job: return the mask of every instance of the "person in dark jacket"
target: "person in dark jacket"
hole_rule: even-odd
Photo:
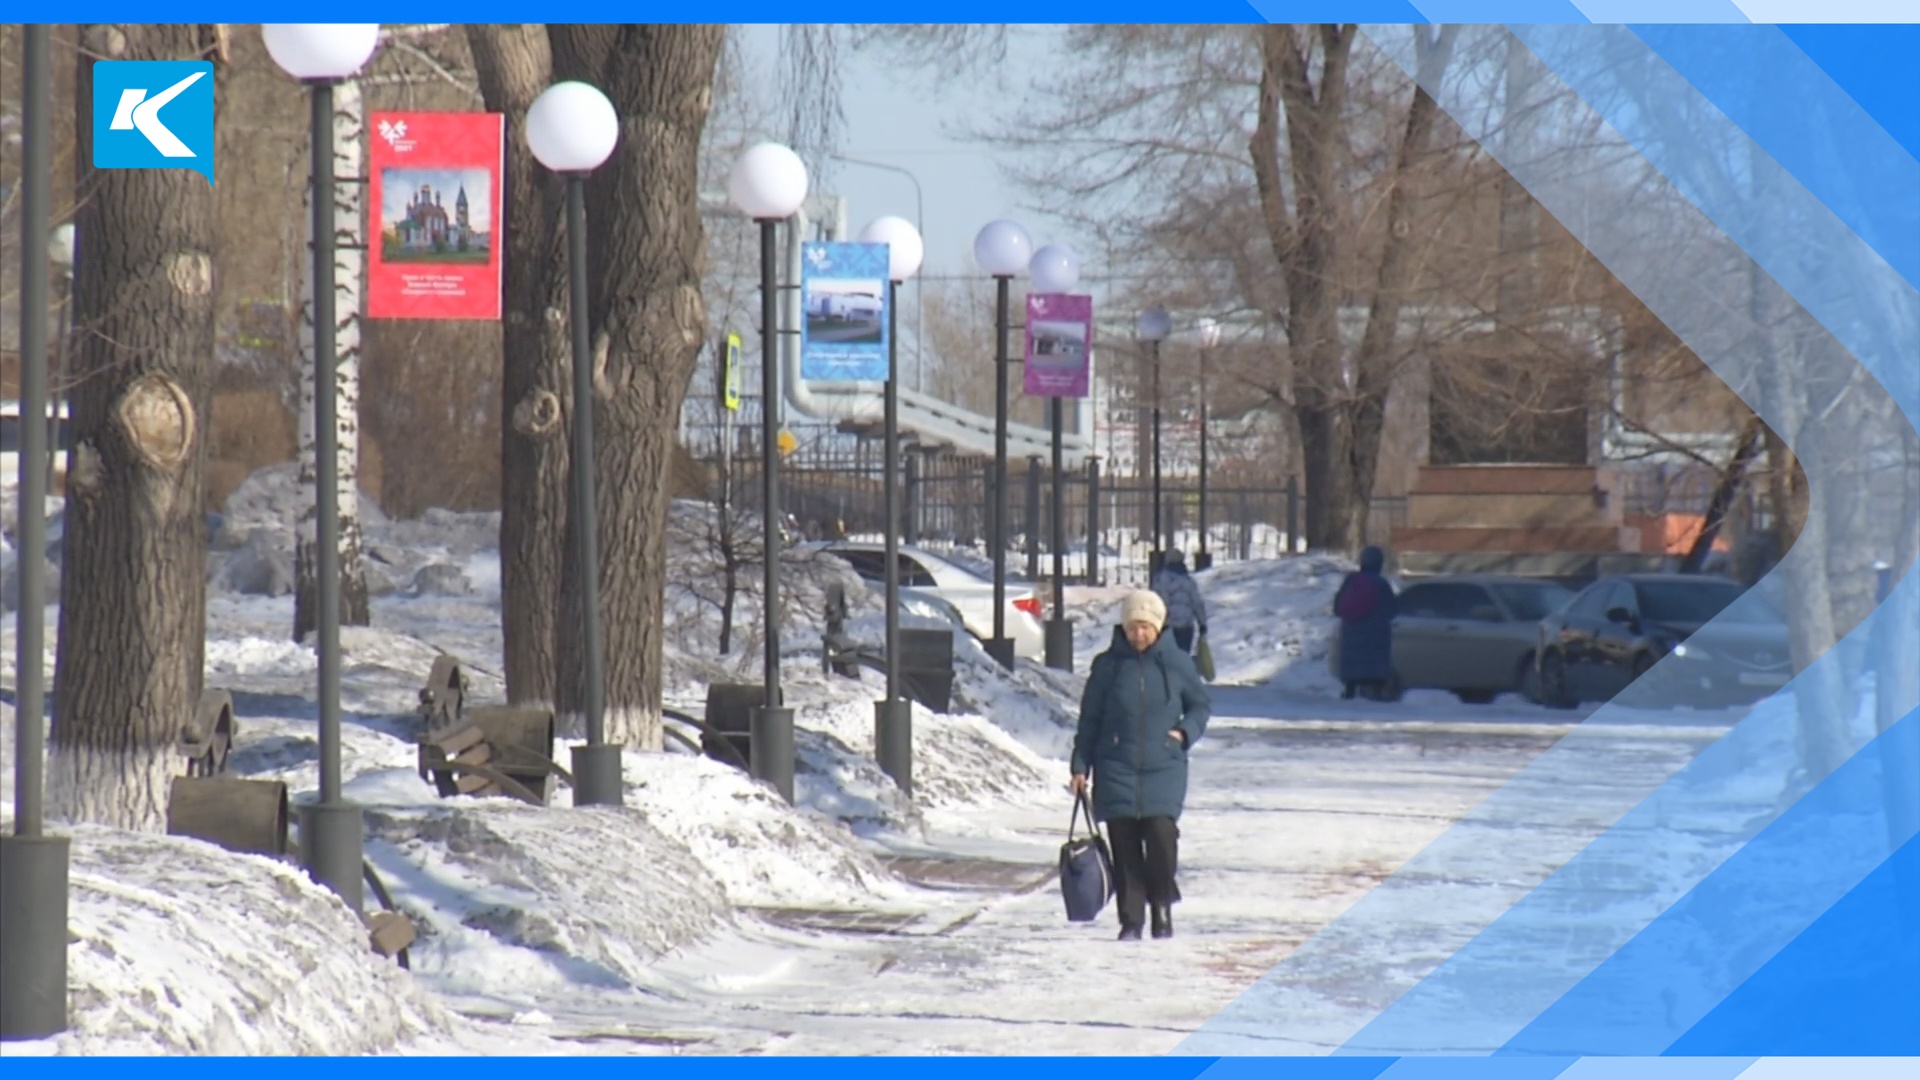
[[[1343,698],[1352,698],[1364,687],[1375,697],[1385,696],[1392,674],[1392,621],[1397,611],[1397,600],[1393,589],[1383,576],[1384,552],[1378,546],[1368,546],[1362,552],[1358,571],[1347,576],[1336,594],[1333,613],[1341,620],[1339,643],[1340,677],[1344,683]]]
[[[1121,940],[1139,940],[1150,906],[1153,938],[1172,937],[1171,906],[1181,898],[1176,884],[1178,828],[1188,785],[1188,755],[1204,733],[1210,714],[1209,694],[1190,657],[1165,634],[1165,603],[1152,591],[1138,591],[1127,596],[1111,647],[1094,660],[1082,699],[1080,717],[1072,751],[1072,785],[1076,794],[1086,791],[1091,776],[1094,818],[1106,822],[1115,862]]]
[[[1162,600],[1166,608],[1166,627],[1181,650],[1190,654],[1194,651],[1196,631],[1202,636],[1206,634],[1207,611],[1203,596],[1185,561],[1184,554],[1176,549],[1167,552],[1164,564],[1151,580],[1151,588]]]

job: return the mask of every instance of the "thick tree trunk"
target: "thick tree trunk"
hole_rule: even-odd
[[[556,78],[583,78],[606,90],[623,122],[615,156],[589,181],[591,303],[595,348],[595,426],[601,572],[598,591],[603,613],[608,742],[659,750],[668,485],[680,410],[706,330],[701,289],[706,247],[699,203],[699,152],[725,29],[716,25],[550,26]],[[579,649],[562,648],[558,704],[570,730],[582,730],[582,656]],[[575,611],[591,595],[565,561],[562,612]]]
[[[1347,71],[1356,28],[1350,25],[1302,27],[1275,25],[1259,29],[1263,71],[1251,155],[1268,238],[1287,285],[1286,325],[1295,384],[1294,399],[1301,438],[1306,501],[1304,528],[1310,547],[1350,550],[1358,538],[1349,529],[1356,517],[1340,464],[1350,457],[1352,431],[1341,406],[1350,389],[1339,316],[1338,241],[1342,201],[1338,180],[1345,155],[1341,114],[1347,98]],[[1293,187],[1291,212],[1282,179],[1278,148],[1283,120]],[[1316,86],[1312,56],[1316,41],[1321,55]]]
[[[1386,235],[1376,268],[1368,319],[1353,361],[1355,389],[1347,401],[1349,440],[1347,456],[1334,462],[1346,491],[1348,519],[1344,523],[1346,546],[1351,549],[1365,539],[1386,416],[1386,402],[1401,363],[1397,354],[1402,308],[1418,274],[1413,237],[1412,187],[1417,181],[1416,172],[1428,156],[1439,110],[1436,101],[1421,87],[1439,80],[1450,60],[1460,26],[1449,24],[1428,35],[1429,28],[1415,26],[1418,81],[1405,120],[1386,204]]]
[[[566,266],[560,245],[561,184],[534,160],[524,137],[525,110],[553,79],[546,26],[538,24],[468,26],[466,31],[485,104],[508,117],[504,211],[513,227],[505,231],[502,256],[504,277],[501,561],[505,680],[510,703],[550,707],[556,700],[561,582],[568,505],[570,444],[563,419],[571,408],[571,368]]]
[[[363,98],[359,82],[347,80],[334,88],[334,204],[336,320],[333,374],[337,389],[337,504],[339,508],[340,618],[342,626],[370,625],[369,595],[363,563],[358,493],[359,361],[365,272]],[[300,642],[317,627],[317,466],[314,406],[316,382],[324,366],[316,356],[311,255],[311,182],[307,183],[302,213],[309,253],[303,265],[300,340],[302,359],[298,452],[301,507],[296,533],[296,580],[293,639]]]
[[[48,788],[53,816],[142,831],[163,829],[170,778],[180,772],[176,738],[196,706],[202,682],[206,590],[202,468],[214,344],[216,216],[213,190],[199,173],[182,169],[93,170],[93,61],[79,62],[76,111],[78,191],[74,369],[78,376],[71,401],[76,454],[68,478],[65,555]],[[174,60],[204,57],[214,38],[209,26],[119,24],[88,27],[83,38],[90,56],[105,60]]]

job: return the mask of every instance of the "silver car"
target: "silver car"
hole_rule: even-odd
[[[1419,579],[1399,593],[1393,629],[1393,677],[1385,696],[1395,700],[1408,689],[1450,690],[1465,704],[1487,704],[1502,692],[1517,692],[1538,701],[1534,659],[1540,621],[1565,607],[1575,594],[1555,582],[1533,578],[1487,575]],[[1338,678],[1339,652],[1337,635],[1329,656],[1329,668]]]

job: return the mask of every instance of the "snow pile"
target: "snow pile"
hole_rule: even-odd
[[[790,808],[770,789],[753,781],[736,769],[705,758],[628,753],[624,771],[633,789],[629,802],[640,809],[649,825],[688,851],[718,883],[729,903],[745,906],[861,906],[882,895],[903,895],[902,886],[852,834],[834,820]]]
[[[571,984],[626,986],[639,982],[648,965],[669,952],[704,939],[733,922],[722,887],[690,852],[649,823],[647,810],[635,806],[581,810],[531,807],[505,800],[450,800],[429,805],[368,808],[368,854],[396,901],[420,925],[421,939],[413,951],[415,973],[470,989],[511,988],[518,993]]]
[[[83,827],[60,830],[72,838],[68,1032],[36,1043],[9,1044],[9,1052],[108,1055],[148,1053],[346,1055],[392,1050],[416,1038],[453,1035],[464,1024],[432,1000],[393,962],[371,952],[366,931],[345,906],[293,866],[262,857],[234,855],[198,841]]]
[[[1208,604],[1209,644],[1216,670],[1216,683],[1230,685],[1277,684],[1294,691],[1333,695],[1339,688],[1325,666],[1338,623],[1331,612],[1332,600],[1342,578],[1354,568],[1349,561],[1321,555],[1305,555],[1275,560],[1225,564],[1196,575]]]

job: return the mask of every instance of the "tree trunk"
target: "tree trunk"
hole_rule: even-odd
[[[503,400],[500,551],[506,694],[512,704],[551,707],[556,700],[561,582],[568,505],[570,444],[563,420],[571,406],[571,369],[566,265],[560,245],[561,184],[533,159],[523,134],[526,109],[553,80],[547,29],[541,24],[473,25],[466,29],[485,106],[508,117],[503,211],[514,226],[503,234]]]
[[[152,832],[163,829],[171,777],[180,773],[177,736],[195,710],[202,683],[206,585],[202,476],[215,324],[214,254],[218,234],[213,190],[201,174],[183,169],[92,169],[93,60],[78,62],[76,109],[78,191],[74,366],[77,377],[70,403],[76,452],[69,472],[63,593],[59,621],[48,800],[53,817]],[[83,33],[89,56],[107,60],[176,60],[203,57],[214,42],[209,25],[93,25]]]
[[[1827,573],[1829,538],[1825,513],[1802,489],[1805,474],[1785,440],[1790,433],[1799,436],[1798,452],[1808,454],[1818,467],[1823,449],[1804,420],[1806,409],[1804,375],[1792,342],[1775,333],[1773,291],[1779,287],[1752,266],[1748,272],[1749,308],[1762,360],[1762,390],[1770,404],[1767,433],[1771,492],[1785,584],[1785,616],[1790,629],[1790,649],[1798,683],[1794,695],[1799,724],[1798,750],[1802,771],[1786,796],[1791,799],[1829,774],[1844,758],[1847,690],[1832,664],[1815,668],[1812,663],[1836,643],[1831,593]]]
[[[1433,38],[1426,27],[1415,27],[1418,80],[1406,117],[1386,205],[1386,236],[1376,268],[1369,317],[1353,362],[1355,387],[1347,401],[1349,441],[1347,456],[1334,464],[1344,474],[1337,479],[1347,487],[1347,520],[1334,526],[1344,526],[1346,546],[1351,550],[1365,539],[1386,415],[1386,402],[1401,363],[1396,353],[1403,304],[1417,276],[1412,240],[1412,194],[1415,172],[1427,156],[1438,113],[1437,103],[1422,87],[1438,82],[1450,60],[1459,25],[1441,26]]]
[[[1752,416],[1743,426],[1734,454],[1723,468],[1708,503],[1701,530],[1692,543],[1680,566],[1681,573],[1700,573],[1712,550],[1713,544],[1722,531],[1753,461],[1759,454],[1764,444],[1763,426],[1758,416]]]
[[[363,563],[358,491],[359,361],[365,273],[363,100],[360,82],[349,79],[334,88],[333,143],[336,322],[333,373],[337,389],[337,504],[339,508],[340,623],[347,626],[370,625],[369,595]],[[296,533],[296,577],[293,641],[301,641],[317,627],[317,439],[314,410],[316,382],[324,368],[315,351],[311,220],[313,191],[308,179],[302,210],[307,255],[303,263],[300,341],[302,360],[299,415],[298,479],[301,507]]]
[[[550,26],[555,77],[585,79],[605,89],[623,122],[616,154],[590,179],[587,196],[595,375],[596,474],[601,578],[597,590],[604,617],[606,729],[608,742],[656,751],[661,746],[661,706],[668,487],[680,411],[707,328],[700,287],[706,254],[698,170],[700,147],[725,28],[717,25]],[[569,730],[581,730],[583,656],[578,649],[562,648],[557,702]],[[584,587],[570,558],[563,571],[562,612],[575,611],[595,590]]]
[[[1295,381],[1294,399],[1302,443],[1306,500],[1304,530],[1311,548],[1349,550],[1356,546],[1351,524],[1357,519],[1340,463],[1351,458],[1351,427],[1340,406],[1350,390],[1339,318],[1338,268],[1341,197],[1338,180],[1346,152],[1341,116],[1347,99],[1348,63],[1357,28],[1350,25],[1299,28],[1275,25],[1260,28],[1262,71],[1256,127],[1250,148],[1267,235],[1287,285],[1286,326]],[[1280,128],[1283,118],[1293,185],[1293,208],[1289,214],[1279,161]],[[1310,56],[1316,38],[1322,51],[1317,86]]]

